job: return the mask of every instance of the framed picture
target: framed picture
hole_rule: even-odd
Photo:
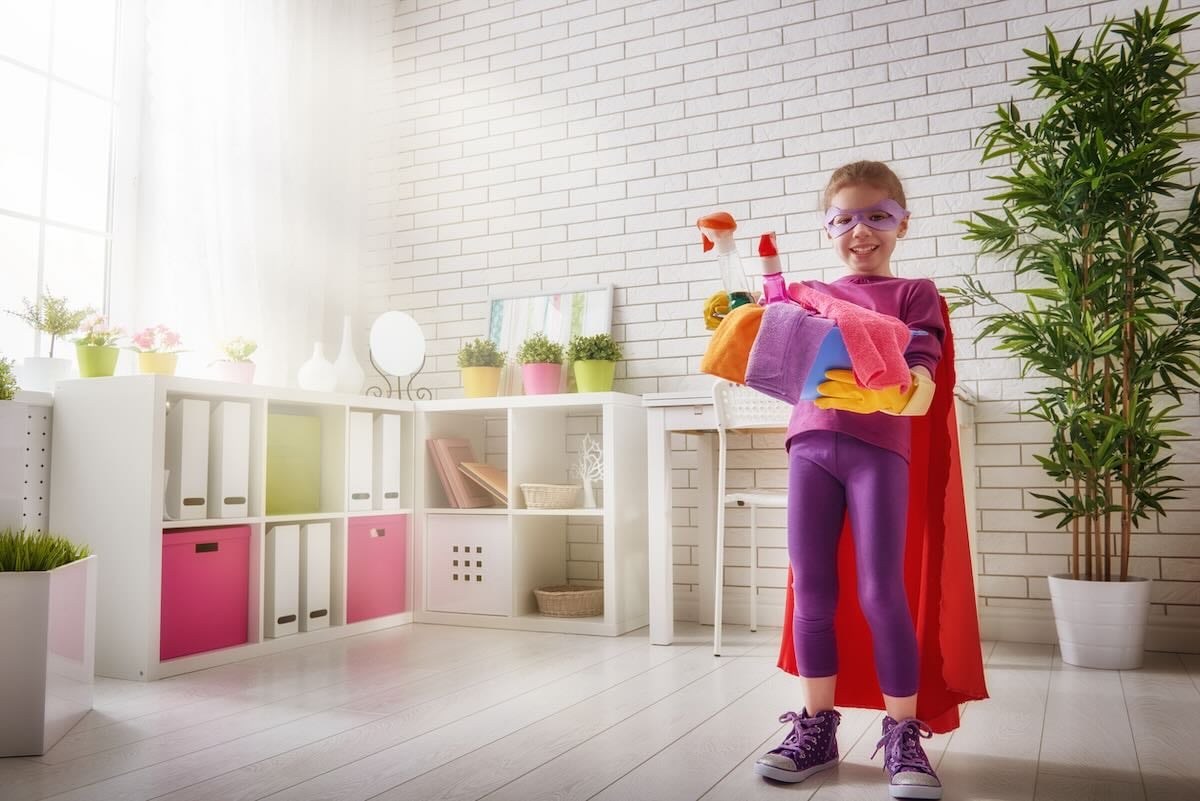
[[[594,287],[545,293],[495,297],[490,300],[488,337],[502,351],[507,351],[507,364],[501,378],[500,395],[522,394],[521,373],[516,358],[517,351],[526,338],[535,333],[544,333],[549,339],[566,347],[573,335],[611,334],[613,291],[612,285],[599,285]],[[560,391],[566,390],[570,369],[564,369]]]

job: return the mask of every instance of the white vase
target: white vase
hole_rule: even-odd
[[[1065,574],[1049,575],[1049,587],[1058,638],[1063,661],[1076,666],[1103,669],[1130,670],[1141,666],[1143,655],[1152,584],[1151,580],[1131,576],[1128,581],[1098,581],[1076,580]]]
[[[332,392],[337,384],[337,373],[334,365],[324,357],[322,343],[314,343],[313,354],[299,369],[297,376],[297,382],[300,388],[313,391]]]
[[[358,394],[362,389],[365,378],[365,372],[356,359],[352,338],[352,325],[351,318],[348,314],[344,319],[341,347],[335,363],[336,373],[336,390],[343,393]]]
[[[583,508],[596,508],[597,504],[594,489],[594,485],[592,480],[587,478],[583,478],[582,483],[584,499],[583,504]]]
[[[70,359],[44,357],[25,357],[22,363],[18,382],[21,389],[32,391],[47,392],[53,392],[56,382],[70,377],[73,365]]]

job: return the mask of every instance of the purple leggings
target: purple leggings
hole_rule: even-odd
[[[914,626],[905,591],[903,572],[908,486],[908,465],[899,454],[869,444],[846,433],[808,430],[792,438],[789,448],[788,551],[794,578],[794,644],[799,674],[810,679],[837,675],[838,665],[834,618],[838,595],[837,548],[845,511],[849,512],[855,547],[859,603],[872,632],[877,675],[884,694],[901,698],[916,693],[918,685],[918,658]]]

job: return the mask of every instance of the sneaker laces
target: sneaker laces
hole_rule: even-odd
[[[781,715],[778,719],[780,723],[792,723],[793,727],[779,747],[774,749],[769,753],[780,753],[790,758],[795,762],[799,762],[800,753],[811,749],[815,745],[818,734],[824,724],[824,719],[816,717],[805,717],[796,712],[788,711]]]
[[[882,747],[885,753],[884,768],[891,774],[907,771],[916,771],[933,775],[933,771],[919,741],[921,738],[930,739],[933,735],[932,730],[923,722],[914,718],[910,718],[901,722],[897,722],[888,730],[878,742],[872,756],[872,760]]]

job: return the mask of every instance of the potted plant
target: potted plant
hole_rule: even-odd
[[[616,362],[622,358],[621,348],[609,334],[597,334],[589,336],[576,335],[569,341],[567,357],[572,361],[578,392],[611,392]]]
[[[15,377],[14,370],[14,362],[6,358],[0,357],[0,401],[10,401],[15,398],[15,394],[19,389],[18,383]]]
[[[43,755],[92,708],[96,596],[96,556],[88,554],[88,549],[53,535],[8,529],[0,532],[0,608],[9,612],[0,618],[0,639],[5,645],[0,657],[0,732],[0,756]]]
[[[95,377],[110,376],[114,374],[119,352],[116,342],[124,332],[122,328],[110,325],[104,315],[97,313],[91,313],[80,322],[75,343],[80,377]]]
[[[70,374],[71,366],[69,359],[57,358],[53,355],[57,339],[73,333],[91,309],[70,309],[65,297],[54,297],[48,290],[33,302],[23,298],[21,311],[8,311],[13,315],[24,321],[35,330],[50,336],[49,353],[47,357],[25,357],[22,364],[22,387],[28,390],[51,392],[56,382],[65,378]]]
[[[458,354],[457,360],[462,372],[465,398],[496,397],[499,386],[501,368],[504,364],[506,353],[497,350],[495,343],[487,339],[476,339],[462,346]]]
[[[521,345],[517,353],[517,360],[522,366],[522,380],[526,394],[553,394],[558,392],[560,387],[564,352],[563,346],[559,343],[551,341],[546,334],[539,332],[527,338]]]
[[[221,348],[224,358],[213,362],[211,366],[216,379],[235,383],[252,384],[256,365],[249,358],[257,349],[257,343],[243,337],[236,337],[222,343]]]
[[[138,356],[138,369],[141,374],[152,374],[173,375],[177,364],[177,355],[181,341],[180,335],[162,324],[152,327],[148,327],[130,337],[132,345]]]
[[[1177,42],[1193,15],[1167,22],[1165,1],[1155,13],[1140,11],[1132,23],[1105,23],[1090,50],[1076,45],[1064,53],[1048,31],[1045,54],[1026,51],[1034,62],[1026,79],[1049,108],[1036,120],[1022,121],[1015,103],[1002,106],[983,132],[984,159],[1011,158],[1012,170],[996,177],[1006,186],[994,199],[1003,201],[1003,215],[976,213],[966,238],[979,242],[982,252],[1015,258],[1021,304],[1009,307],[973,277],[957,293],[963,301],[999,304],[1003,309],[984,317],[979,339],[998,336],[998,348],[1020,357],[1023,373],[1037,371],[1045,384],[1032,392],[1030,415],[1049,424],[1052,434],[1047,455],[1036,457],[1058,490],[1034,495],[1045,504],[1038,512],[1072,533],[1065,573],[1050,577],[1050,591],[1064,662],[1091,667],[1132,668],[1141,664],[1151,583],[1128,572],[1135,525],[1164,513],[1180,482],[1171,472],[1173,427],[1182,389],[1197,386],[1200,368],[1195,357],[1200,339],[1200,287],[1191,275],[1200,242],[1200,197],[1195,189],[1176,182],[1196,165],[1181,149],[1182,142],[1198,138],[1184,127],[1197,114],[1180,108],[1186,78],[1192,71]],[[1162,202],[1175,193],[1186,194],[1181,212]]]

